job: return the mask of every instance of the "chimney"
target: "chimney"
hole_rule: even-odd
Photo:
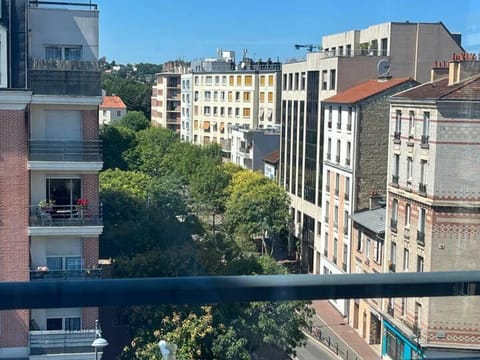
[[[448,85],[452,85],[456,83],[476,74],[480,73],[480,63],[477,59],[477,55],[472,53],[457,53],[453,55],[452,61],[449,64],[449,80]]]
[[[369,209],[372,210],[383,207],[385,207],[385,201],[384,196],[380,195],[377,191],[372,191],[370,192],[369,203]]]
[[[441,78],[448,76],[449,72],[448,62],[444,61],[435,61],[431,70],[431,72],[430,81],[433,82]]]

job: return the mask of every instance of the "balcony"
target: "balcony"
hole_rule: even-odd
[[[328,258],[328,251],[326,248],[324,251],[324,257]]]
[[[55,230],[59,231],[59,228],[68,227],[76,228],[81,227],[102,227],[102,210],[101,206],[75,205],[51,205],[44,207],[37,205],[33,205],[29,207],[29,227],[39,229],[40,233],[36,235],[40,235],[43,234],[44,230],[42,232],[41,228],[51,228],[53,231],[47,231],[48,234]],[[95,230],[93,233],[97,234],[99,230]],[[28,230],[31,232],[34,230],[30,229]],[[36,234],[30,233],[30,235],[35,235]]]
[[[241,147],[243,146],[239,147],[239,148],[238,152],[243,155],[249,155],[250,153],[251,146],[248,146],[244,147],[246,146]]]
[[[328,127],[328,129],[332,129],[332,121],[328,121],[327,125]]]
[[[93,61],[69,60],[54,60],[38,59],[34,58],[29,60],[28,81],[28,86],[32,91],[34,95],[85,96],[101,96],[101,74],[97,62]]]
[[[336,155],[336,162],[339,163],[340,163],[340,156],[338,155]]]
[[[327,216],[324,217],[324,221],[327,225],[329,222],[329,217]]]
[[[343,230],[343,234],[346,235],[348,235],[348,226],[344,226]]]
[[[429,148],[429,136],[427,135],[422,135],[421,138],[421,148]]]
[[[346,263],[342,263],[342,270],[345,272],[347,272],[347,264]]]
[[[326,153],[326,156],[327,160],[331,160],[331,153]]]
[[[344,199],[345,201],[349,201],[349,193],[344,193]]]
[[[425,196],[426,196],[427,189],[427,185],[423,183],[419,183],[419,186],[418,191],[420,195]]]
[[[97,162],[102,161],[102,142],[99,140],[69,141],[29,140],[29,161],[43,161],[84,162]]]
[[[401,132],[399,131],[395,131],[394,134],[394,142],[396,143],[400,143],[401,136]]]
[[[347,127],[346,125],[347,131],[351,132],[352,128],[352,124],[351,123],[347,123]]]
[[[338,122],[337,125],[337,130],[341,130],[341,126],[342,126],[341,122]]]
[[[394,317],[394,308],[393,306],[389,304],[387,307],[387,313],[392,317]]]
[[[390,223],[390,227],[391,231],[396,233],[397,232],[397,228],[398,220],[395,219],[391,219]]]
[[[326,192],[330,192],[330,185],[328,184],[326,184]]]
[[[348,166],[350,165],[350,158],[346,158],[345,161],[345,165]]]
[[[392,186],[398,187],[399,183],[399,175],[392,175]]]
[[[390,261],[388,263],[388,271],[393,273],[396,272],[396,264],[394,262]]]
[[[336,187],[334,192],[335,196],[337,196],[338,198],[339,194],[339,189],[337,188]]]
[[[337,264],[337,258],[338,257],[334,256],[332,258],[334,264]]]
[[[423,246],[425,245],[425,233],[422,231],[418,230],[417,233],[417,244]]]
[[[95,330],[82,330],[76,331],[54,330],[42,330],[38,331],[29,331],[30,343],[30,355],[38,355],[57,354],[57,358],[62,353],[92,353],[93,349],[91,345],[95,338]]]
[[[102,279],[102,268],[93,268],[91,269],[65,270],[45,270],[47,269],[39,270],[30,270],[30,280],[64,280],[87,279]]]

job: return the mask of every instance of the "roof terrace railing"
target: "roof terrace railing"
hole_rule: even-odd
[[[56,308],[123,305],[232,303],[258,301],[274,301],[328,299],[408,297],[438,297],[468,295],[480,295],[480,271],[458,271],[454,272],[442,272],[324,275],[282,275],[260,276],[224,276],[126,279],[91,280],[61,280],[22,282],[0,282],[0,310],[44,308]],[[462,289],[469,289],[466,295]]]

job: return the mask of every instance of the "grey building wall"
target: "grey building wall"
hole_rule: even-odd
[[[260,132],[255,134],[254,138],[253,155],[253,170],[259,170],[263,172],[264,168],[264,160],[265,156],[274,151],[280,149],[280,133],[274,134],[265,134]]]
[[[357,124],[357,137],[356,141],[358,145],[356,155],[356,160],[357,168],[355,169],[356,177],[355,182],[357,187],[356,191],[357,197],[356,202],[356,208],[360,209],[369,207],[370,192],[374,191],[386,197],[386,192],[388,161],[388,145],[390,140],[389,131],[390,113],[389,96],[413,86],[417,83],[411,80],[379,95],[368,99],[360,103],[361,110],[359,113],[360,118]]]

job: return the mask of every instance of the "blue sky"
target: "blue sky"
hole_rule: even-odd
[[[381,1],[365,0],[242,0],[238,1],[218,0],[134,0],[92,0],[100,6],[100,55],[121,63],[134,63],[143,62],[162,63],[169,60],[180,59],[188,61],[198,58],[215,56],[217,48],[233,50],[239,55],[245,47],[249,57],[284,61],[289,58],[302,56],[306,51],[294,49],[294,44],[320,44],[323,35],[355,29],[361,29],[373,24],[390,21],[431,22],[442,21],[450,31],[462,33],[462,43],[467,51],[479,53],[480,49],[480,0],[463,0],[459,2],[446,0],[385,0]]]

